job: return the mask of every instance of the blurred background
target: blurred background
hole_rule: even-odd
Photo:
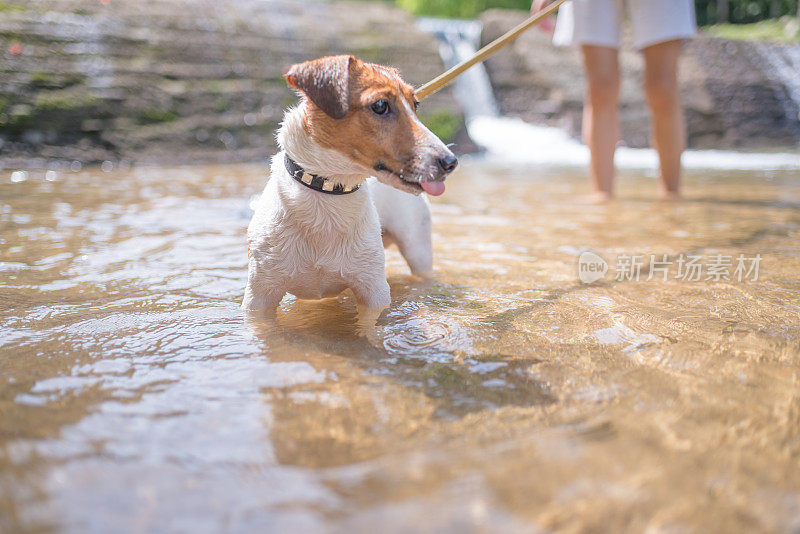
[[[773,19],[786,15],[797,15],[797,2],[793,0],[695,0],[695,4],[699,22],[703,24],[728,23],[749,23],[761,21],[767,19]],[[395,0],[397,4],[409,11],[419,14],[456,17],[473,17],[488,9],[495,8],[520,9],[525,10],[530,8],[531,2],[524,0]]]
[[[527,16],[528,0],[413,0],[350,2],[318,2],[299,0],[242,0],[223,2],[208,0],[4,0],[0,2],[0,164],[6,168],[50,166],[54,161],[88,163],[173,162],[257,160],[274,151],[274,132],[285,108],[296,100],[280,76],[288,64],[324,55],[345,52],[400,68],[408,82],[422,84],[445,69],[440,41],[419,26],[418,16],[478,18],[474,47],[492,40]],[[681,69],[691,148],[730,148],[767,151],[795,149],[800,139],[800,75],[799,29],[796,0],[696,0],[701,36],[688,45]],[[550,37],[534,29],[485,64],[498,114],[556,128],[578,138],[583,88],[579,58],[574,51],[551,47]],[[478,150],[464,129],[464,110],[478,104],[455,97],[450,88],[426,101],[421,114],[430,127],[462,153]],[[628,49],[622,60],[626,77],[622,99],[623,143],[633,148],[648,145],[648,114],[639,86],[642,59]]]
[[[584,78],[577,51],[552,47],[550,36],[534,29],[423,103],[419,114],[434,131],[465,155],[442,196],[431,199],[436,278],[428,283],[412,279],[398,250],[385,253],[393,303],[380,320],[378,336],[361,337],[353,297],[306,302],[287,297],[273,319],[244,316],[239,307],[247,275],[246,231],[284,109],[297,101],[280,75],[290,63],[342,52],[400,68],[407,81],[419,85],[528,17],[529,1],[89,0],[0,0],[0,410],[0,533],[283,532],[481,533],[580,532],[800,532],[800,51],[796,0],[697,1],[700,36],[686,45],[680,72],[691,147],[684,155],[686,201],[657,202],[656,156],[648,149],[648,112],[641,89],[643,59],[628,46],[621,54],[623,146],[617,152],[619,200],[601,205],[586,205],[588,150],[578,142]],[[610,264],[605,280],[582,284],[577,266],[587,250]],[[614,279],[614,266],[641,257],[641,279]],[[680,278],[681,261],[702,259],[704,280]],[[743,257],[762,260],[755,277],[736,278],[737,262]],[[673,262],[664,278],[652,266]]]

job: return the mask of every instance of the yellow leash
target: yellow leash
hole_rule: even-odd
[[[442,74],[415,90],[415,97],[420,101],[436,92],[472,66],[483,61],[500,49],[508,44],[529,28],[538,23],[549,16],[568,0],[556,0],[551,4],[525,21],[476,52],[473,56],[456,65]]]

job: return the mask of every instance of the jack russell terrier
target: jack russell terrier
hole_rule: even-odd
[[[281,151],[272,159],[270,179],[257,203],[247,234],[249,269],[242,309],[255,311],[277,307],[287,292],[305,300],[336,296],[348,287],[353,291],[359,309],[386,308],[390,303],[390,291],[385,272],[384,246],[396,243],[414,275],[429,277],[432,273],[431,216],[427,199],[419,194],[441,195],[444,191],[444,180],[459,164],[453,153],[417,118],[413,87],[403,81],[396,69],[363,62],[352,56],[339,55],[293,65],[284,72],[285,81],[302,97],[299,105],[287,111],[276,137]]]

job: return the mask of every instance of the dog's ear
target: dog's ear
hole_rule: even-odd
[[[290,86],[302,92],[326,114],[335,119],[341,119],[345,117],[349,109],[350,95],[350,72],[351,64],[357,61],[355,57],[346,55],[324,57],[316,60],[293,65],[284,71],[284,76]]]

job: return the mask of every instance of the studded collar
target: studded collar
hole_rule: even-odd
[[[359,185],[351,186],[345,186],[335,182],[329,178],[313,174],[307,172],[287,154],[285,154],[285,166],[290,175],[298,182],[309,188],[322,193],[334,195],[342,195],[352,193],[359,189]]]

